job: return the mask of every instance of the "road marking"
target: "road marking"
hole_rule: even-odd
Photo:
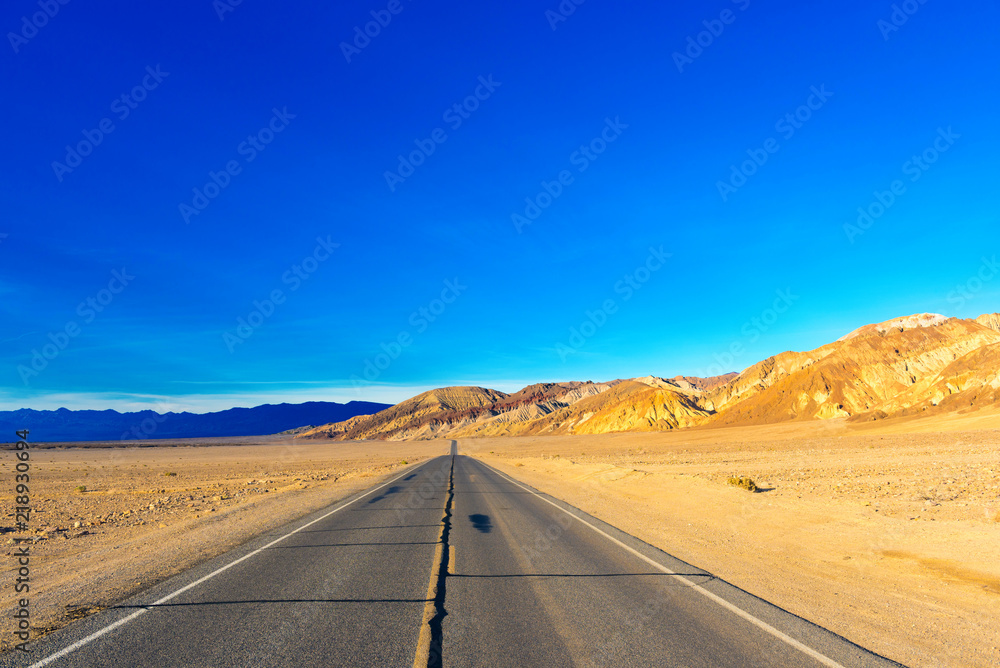
[[[784,633],[683,576],[671,570],[574,514],[484,462],[477,461],[507,480],[577,520],[591,529],[662,572],[671,576],[701,594],[761,629],[830,668],[845,668],[845,667]]]
[[[425,605],[422,617],[417,647],[413,664],[414,668],[427,668],[431,649],[432,635],[430,623],[432,619],[436,614],[436,600],[438,593],[440,566],[443,561],[443,543],[439,535],[439,540],[435,548],[430,578],[427,591]]]
[[[444,583],[443,578],[450,569],[450,561],[446,573],[442,573],[446,555],[450,558],[453,553],[449,545],[446,545],[450,523],[451,506],[454,496],[454,456],[452,456],[449,483],[441,520],[441,526],[432,561],[432,566],[413,665],[414,668],[426,668],[431,665],[440,665],[443,640],[439,635],[436,643],[432,623],[438,614],[438,598],[444,598]],[[435,652],[435,661],[431,661],[431,652]],[[452,441],[452,451],[455,451],[455,441]]]
[[[94,640],[117,628],[126,624],[147,612],[152,608],[165,603],[185,592],[214,577],[314,524],[323,520],[346,507],[395,482],[402,478],[415,468],[419,468],[426,464],[426,463],[409,468],[397,477],[371,489],[354,499],[267,544],[175,591],[161,598],[138,611],[103,628],[30,666],[28,668],[40,668],[53,662],[88,644]]]

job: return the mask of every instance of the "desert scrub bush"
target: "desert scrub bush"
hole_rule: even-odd
[[[730,477],[728,480],[728,484],[734,486],[744,489],[750,492],[756,492],[758,488],[754,481],[748,477]]]
[[[407,460],[403,460],[399,463],[401,463],[401,465],[407,465],[408,463],[408,461]]]
[[[86,486],[82,485],[77,487],[74,490],[75,492],[82,493],[86,492]]]
[[[164,472],[163,475],[166,476],[176,477],[178,473],[174,472]]]

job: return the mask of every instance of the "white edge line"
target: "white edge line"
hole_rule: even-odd
[[[116,621],[84,638],[45,658],[29,666],[29,668],[40,668],[53,662],[88,644],[94,640],[148,612],[150,608],[166,603],[181,594],[218,575],[238,564],[337,512],[400,479],[406,475],[414,468],[419,468],[422,464],[409,468],[398,476],[378,486],[371,489],[352,500],[263,546],[177,590],[163,597],[126,617]]]
[[[522,484],[504,473],[495,469],[481,460],[477,460],[485,466],[525,490],[577,520],[594,531],[661,571],[675,578],[701,594],[768,633],[830,668],[845,668],[845,667],[784,633],[683,576],[674,572],[581,518]]]

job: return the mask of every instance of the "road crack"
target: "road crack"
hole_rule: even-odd
[[[428,603],[425,607],[424,622],[421,631],[413,668],[440,668],[443,664],[443,621],[448,614],[445,605],[447,580],[451,553],[450,546],[450,537],[454,491],[454,467],[455,457],[452,453],[447,494],[440,536],[435,552],[435,557],[428,589]]]

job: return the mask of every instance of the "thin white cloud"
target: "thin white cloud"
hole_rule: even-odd
[[[329,401],[343,403],[354,401],[367,401],[394,404],[421,393],[445,385],[399,385],[371,384],[356,388],[352,386],[314,386],[299,388],[252,389],[219,393],[197,393],[169,395],[100,392],[88,393],[41,393],[30,396],[0,390],[0,410],[15,410],[23,408],[50,410],[65,408],[72,410],[116,410],[120,412],[132,412],[145,410],[201,413],[218,411],[236,407],[251,407],[264,404],[297,403],[312,401]],[[446,385],[477,385],[509,393],[514,392],[535,381],[480,381],[456,380]],[[246,385],[267,385],[272,384],[265,381]]]

